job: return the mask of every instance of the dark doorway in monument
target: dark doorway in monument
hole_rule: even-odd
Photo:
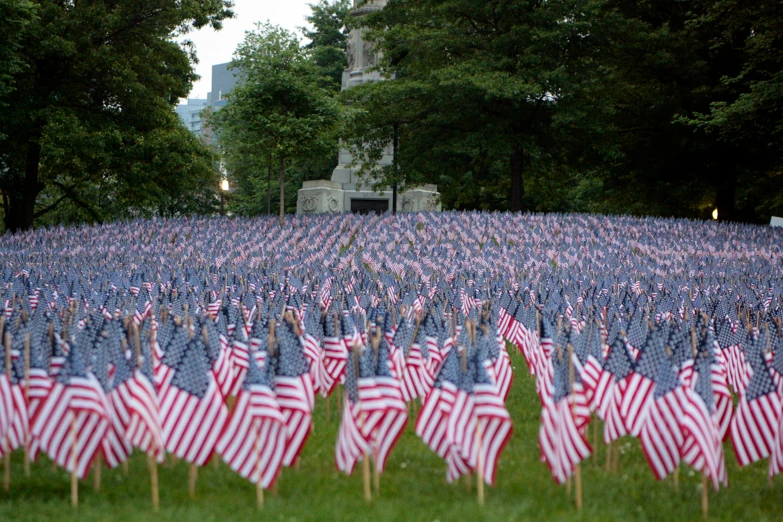
[[[381,214],[389,210],[389,200],[385,199],[351,199],[351,212],[359,214],[371,214],[369,213]]]

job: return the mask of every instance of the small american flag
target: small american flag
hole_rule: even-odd
[[[277,400],[285,420],[287,437],[283,461],[284,466],[291,466],[296,460],[301,452],[312,429],[312,411],[314,404],[314,392],[312,382],[310,378],[308,365],[303,352],[303,348],[287,324],[282,324],[276,331],[278,339],[278,353],[276,359],[276,366],[275,387]]]
[[[246,377],[238,396],[235,408],[223,434],[217,444],[217,451],[235,472],[244,478],[265,488],[273,484],[281,469],[286,445],[287,434],[284,416],[276,398],[270,367],[258,362],[256,357],[251,354],[252,363],[249,365]]]
[[[209,460],[228,417],[228,412],[213,372],[209,366],[205,349],[197,337],[189,341],[182,356],[174,370],[169,384],[161,388],[160,397],[160,407],[163,439],[167,451],[186,461],[202,466]]]
[[[38,409],[31,430],[34,436],[38,437],[41,447],[53,461],[70,472],[76,471],[78,478],[84,478],[87,474],[90,465],[100,446],[107,429],[109,421],[101,386],[96,377],[87,371],[80,346],[73,346],[63,367],[58,374],[57,379],[46,400]]]

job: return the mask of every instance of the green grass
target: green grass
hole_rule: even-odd
[[[80,483],[80,505],[76,512],[69,505],[69,477],[63,470],[54,470],[45,457],[32,465],[32,477],[23,477],[21,453],[13,454],[11,492],[0,494],[0,520],[27,521],[133,521],[142,520],[199,521],[292,521],[326,520],[388,522],[409,520],[422,521],[524,520],[700,521],[700,477],[682,467],[679,491],[675,491],[672,481],[656,482],[643,459],[638,440],[623,440],[618,473],[604,472],[605,447],[599,447],[598,465],[591,459],[583,465],[584,489],[584,512],[577,512],[563,487],[554,484],[545,465],[539,461],[537,438],[540,410],[533,381],[529,378],[521,356],[512,355],[516,376],[507,405],[514,421],[514,435],[501,458],[496,487],[487,489],[485,508],[477,507],[475,485],[469,494],[464,483],[448,485],[445,480],[445,465],[413,433],[412,422],[391,455],[386,473],[381,477],[381,495],[366,506],[363,501],[360,465],[350,478],[336,472],[333,462],[338,420],[334,415],[327,424],[323,401],[319,400],[315,414],[315,429],[303,452],[300,470],[284,469],[276,499],[267,491],[265,510],[256,511],[254,486],[233,474],[223,462],[216,468],[211,464],[199,471],[196,501],[189,500],[187,491],[188,469],[185,463],[160,467],[161,511],[155,516],[150,507],[149,475],[144,456],[135,454],[127,477],[121,469],[103,471],[102,491],[94,493],[91,478]],[[730,487],[717,493],[710,492],[710,518],[714,520],[755,521],[783,520],[783,486],[778,482],[772,490],[767,485],[765,462],[739,470],[729,444],[726,448]]]

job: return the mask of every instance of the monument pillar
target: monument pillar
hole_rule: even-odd
[[[331,180],[323,180],[304,182],[303,187],[298,193],[297,214],[307,214],[331,212],[380,210],[385,204],[385,209],[391,211],[392,190],[390,186],[382,192],[374,192],[371,188],[373,180],[366,177],[360,179],[361,166],[356,162],[348,149],[340,147],[338,165],[332,173]],[[386,80],[378,71],[372,70],[378,63],[378,56],[371,42],[365,41],[363,29],[353,29],[350,34],[347,47],[347,68],[343,73],[341,89],[345,90],[366,82]],[[441,211],[437,185],[426,185],[398,194],[397,211]],[[387,0],[355,0],[351,16],[359,18],[381,9],[386,5]],[[390,143],[379,162],[380,166],[391,166],[393,159],[392,143]]]

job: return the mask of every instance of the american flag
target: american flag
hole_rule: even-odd
[[[655,378],[655,387],[652,401],[647,419],[642,428],[640,438],[644,454],[656,478],[661,480],[676,469],[680,461],[680,453],[685,438],[682,426],[684,412],[687,402],[686,392],[672,366],[671,362],[664,358],[660,363]]]
[[[583,430],[580,430],[575,398],[572,393],[572,387],[570,382],[569,367],[573,362],[560,351],[563,360],[558,362],[558,356],[554,358],[555,368],[553,384],[553,396],[542,408],[539,437],[542,459],[549,467],[553,477],[557,483],[565,483],[568,478],[572,476],[577,465],[591,454],[591,449],[585,438]]]
[[[773,450],[781,416],[781,399],[773,380],[766,362],[759,351],[751,360],[754,371],[745,393],[741,393],[737,409],[731,421],[730,429],[733,446],[740,466],[744,466],[770,456]]]
[[[475,422],[480,433],[480,439],[477,438],[471,446],[469,462],[475,470],[480,463],[483,477],[487,484],[494,486],[498,460],[512,434],[513,430],[511,418],[505,406],[505,394],[501,385],[491,380],[479,360],[476,369],[476,380],[473,386]],[[481,459],[477,458],[480,451]]]
[[[445,357],[440,373],[428,395],[423,402],[422,408],[416,421],[415,429],[416,433],[430,449],[442,459],[446,459],[450,449],[450,441],[447,433],[448,422],[454,406],[459,378],[459,363],[456,351],[452,350]]]
[[[323,327],[317,309],[306,314],[304,324],[305,327],[301,341],[304,347],[304,352],[309,364],[309,371],[315,393],[324,393],[325,383],[328,379],[325,375],[326,371],[324,359],[324,352],[321,347],[321,340],[323,337]]]
[[[15,408],[13,401],[13,394],[11,388],[11,367],[6,369],[4,364],[3,373],[0,374],[0,436],[4,441],[8,432],[11,428],[13,421]],[[1,448],[4,454],[6,449]]]
[[[403,398],[400,382],[392,374],[389,350],[383,338],[379,342],[377,362],[374,379],[377,391],[382,401],[382,416],[376,424],[376,429],[372,435],[376,464],[379,474],[384,471],[387,458],[399,439],[407,423],[407,408]]]
[[[94,457],[98,451],[109,425],[109,417],[105,407],[106,403],[101,386],[93,374],[88,373],[80,346],[73,346],[45,402],[41,404],[32,423],[32,433],[39,439],[41,447],[53,461],[70,472],[75,471],[79,479],[86,476]]]
[[[303,352],[303,348],[287,324],[282,324],[276,329],[278,349],[276,360],[276,366],[275,387],[277,400],[285,420],[287,438],[283,460],[284,466],[291,466],[299,456],[312,429],[312,411],[314,404],[314,392],[307,362]]]
[[[623,420],[626,430],[633,436],[638,437],[646,421],[653,399],[654,380],[661,363],[666,357],[664,349],[662,331],[658,330],[650,334],[644,347],[640,352],[639,358],[635,365],[634,372],[629,376],[626,386],[623,391],[620,406],[620,415]]]
[[[3,404],[2,408],[10,407],[10,423],[4,433],[0,434],[0,455],[4,455],[28,443],[29,435],[29,412],[25,398],[24,370],[22,359],[18,358],[13,361],[10,371],[10,393],[2,383],[0,383],[0,394],[9,393],[0,397]],[[0,379],[6,377],[0,373]]]
[[[230,420],[217,445],[217,450],[232,470],[251,482],[267,488],[273,484],[281,469],[286,445],[287,434],[285,420],[275,394],[273,378],[269,371],[270,365],[259,369],[259,364],[254,361],[249,367]]]
[[[603,412],[604,430],[603,437],[606,444],[618,439],[627,434],[627,430],[620,414],[620,405],[622,401],[623,391],[629,378],[633,373],[633,362],[624,341],[618,338],[612,346],[603,366],[604,370],[613,376],[613,380],[605,396],[605,407],[601,408]]]
[[[715,417],[715,403],[711,380],[712,364],[705,358],[701,358],[694,366],[693,383],[690,388],[685,406],[682,426],[685,439],[681,451],[682,460],[692,467],[710,478],[716,491],[720,484],[727,485],[727,477],[721,437]]]
[[[202,467],[210,458],[228,417],[228,412],[213,372],[209,366],[204,347],[196,336],[189,341],[174,370],[169,384],[161,388],[160,397],[160,406],[163,440],[167,451],[182,459]]]
[[[382,400],[375,386],[375,380],[371,377],[361,378],[358,359],[360,347],[350,349],[345,375],[345,393],[343,413],[335,451],[335,464],[337,469],[347,474],[351,474],[357,462],[365,458],[370,458],[372,451],[370,438],[366,434],[365,424],[372,424],[371,429],[377,423],[377,419],[381,414],[375,415],[370,419],[374,402],[376,410],[382,408]]]
[[[322,340],[323,354],[323,358],[325,370],[323,377],[323,385],[321,393],[324,397],[330,395],[336,386],[344,376],[348,356],[346,345],[340,334],[339,325],[333,316],[326,314],[323,318],[324,336]]]
[[[109,395],[116,413],[119,418],[124,429],[124,435],[133,447],[155,457],[158,462],[164,462],[165,450],[160,421],[160,411],[158,395],[152,382],[151,360],[148,353],[144,359],[142,369],[137,369],[123,359],[117,362],[114,377],[113,389]]]
[[[31,352],[31,365],[29,373],[29,385],[27,405],[28,427],[30,434],[30,442],[29,455],[32,460],[36,458],[40,448],[40,441],[32,432],[32,421],[36,418],[38,409],[45,401],[51,390],[53,383],[48,371],[45,367],[45,363],[42,352],[34,348]]]
[[[121,371],[126,369],[128,365],[120,344],[120,328],[115,322],[109,322],[108,327],[109,332],[102,332],[103,338],[94,345],[94,353],[92,370],[102,389],[102,398],[105,402],[104,406],[108,416],[109,423],[101,444],[104,461],[109,468],[114,468],[127,459],[132,450],[131,445],[125,435],[126,424],[122,422],[128,418],[121,418],[127,411],[119,398],[119,394],[114,394],[114,380],[110,375],[110,367],[116,378],[117,369],[120,368],[120,378],[124,378],[125,374]],[[115,364],[110,364],[110,351],[112,356]]]

